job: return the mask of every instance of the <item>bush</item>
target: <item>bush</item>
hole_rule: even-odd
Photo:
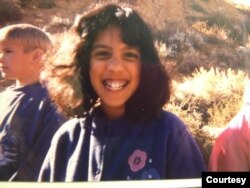
[[[23,15],[23,13],[20,7],[16,1],[12,0],[0,0],[0,27],[2,24],[2,26],[8,23],[12,22],[16,22],[22,19]]]
[[[226,17],[220,13],[214,13],[204,18],[204,20],[207,24],[208,27],[215,27],[222,28],[226,31],[229,38],[240,44],[244,44],[244,33],[245,29],[242,27],[246,27],[243,25],[240,24],[242,23],[236,23],[232,20],[230,18]]]
[[[212,68],[208,70],[201,67],[194,72],[191,76],[185,77],[183,81],[179,83],[176,81],[173,83],[174,93],[169,103],[166,107],[166,109],[175,113],[183,120],[190,130],[201,149],[201,150],[204,155],[205,161],[208,162],[213,143],[217,134],[211,133],[207,127],[224,128],[227,124],[239,110],[242,103],[242,98],[244,91],[244,86],[247,76],[243,71],[233,71],[232,69],[224,70],[220,70],[217,68]]]
[[[55,1],[53,0],[36,0],[36,3],[39,8],[51,8],[55,6]]]

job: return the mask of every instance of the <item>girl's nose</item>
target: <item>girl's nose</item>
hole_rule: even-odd
[[[123,65],[122,60],[118,59],[120,58],[112,57],[108,63],[107,68],[109,71],[118,72],[119,72],[123,70]]]

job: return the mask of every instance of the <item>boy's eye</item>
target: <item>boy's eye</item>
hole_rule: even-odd
[[[6,53],[11,53],[14,52],[10,49],[4,49],[3,52]]]

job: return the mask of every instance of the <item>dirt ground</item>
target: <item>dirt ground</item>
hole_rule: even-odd
[[[55,1],[56,5],[52,8],[48,8],[48,9],[36,7],[34,3],[28,5],[27,7],[23,8],[24,16],[22,20],[22,22],[27,22],[46,29],[51,33],[60,32],[69,27],[72,23],[76,15],[76,14],[80,14],[93,0],[70,0],[72,1],[66,0],[57,0]]]

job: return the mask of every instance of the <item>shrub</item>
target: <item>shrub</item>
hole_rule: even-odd
[[[201,13],[206,13],[205,9],[200,5],[196,3],[193,3],[191,6],[193,10]]]
[[[239,44],[243,44],[245,42],[244,39],[244,33],[245,29],[242,27],[246,27],[240,23],[237,22],[237,23],[231,19],[225,16],[221,13],[220,12],[216,12],[214,13],[209,15],[205,17],[203,21],[205,21],[206,22],[208,27],[213,27],[224,28],[222,29],[226,31],[228,37],[232,40],[239,43]]]
[[[55,1],[53,0],[37,0],[35,1],[38,7],[41,8],[51,8],[55,6]]]
[[[23,15],[23,13],[20,7],[16,1],[12,0],[0,0],[0,26],[11,22],[16,22],[22,19]]]
[[[207,163],[216,134],[210,132],[211,127],[217,127],[224,128],[230,119],[231,120],[240,108],[244,91],[244,84],[247,79],[246,75],[242,70],[235,71],[231,69],[224,70],[220,70],[217,68],[212,68],[208,70],[202,67],[193,72],[192,76],[185,77],[183,81],[179,83],[176,81],[173,82],[174,93],[169,103],[166,107],[166,109],[171,111],[178,115],[183,120],[190,130],[201,149]],[[206,128],[210,126],[210,130]]]

